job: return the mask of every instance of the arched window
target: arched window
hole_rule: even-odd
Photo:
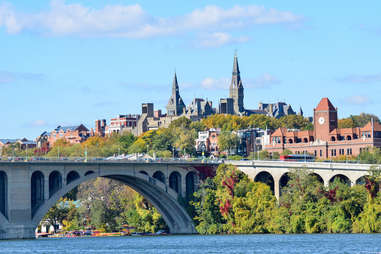
[[[331,141],[336,141],[336,139],[333,135],[331,138]]]
[[[293,142],[293,140],[292,139],[288,139],[288,143],[292,144]]]
[[[349,134],[347,137],[347,140],[352,140],[352,138]]]

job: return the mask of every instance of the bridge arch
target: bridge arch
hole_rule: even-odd
[[[362,176],[358,178],[355,182],[356,185],[365,185],[366,181],[366,179],[367,175],[363,176]]]
[[[94,171],[90,170],[88,171],[83,175],[86,176],[87,176],[94,173]]]
[[[62,188],[62,177],[61,173],[57,171],[54,171],[50,173],[49,178],[49,197],[50,197],[60,189]]]
[[[161,171],[157,171],[153,174],[153,178],[154,178],[165,184],[165,177],[164,173],[161,172]]]
[[[315,173],[313,173],[309,174],[317,179],[315,180],[317,180],[321,183],[324,184],[324,180],[323,179],[319,174]]]
[[[67,185],[76,180],[80,178],[80,177],[79,173],[73,170],[74,171],[70,171],[67,175],[66,179],[66,183]]]
[[[42,172],[40,171],[36,171],[32,173],[31,182],[31,205],[32,217],[38,209],[44,202],[44,176]]]
[[[172,189],[177,193],[181,195],[181,174],[179,172],[175,171],[174,171],[170,174],[169,179],[169,187]]]
[[[341,182],[346,184],[350,186],[351,184],[351,183],[350,179],[346,176],[342,174],[337,174],[332,177],[331,178],[329,182],[332,183],[334,182],[337,177]]]
[[[288,183],[290,179],[290,175],[289,172],[285,172],[287,173],[284,173],[281,177],[279,181],[279,194],[282,195],[282,189],[287,186]]]
[[[0,212],[3,216],[7,218],[8,208],[8,180],[6,172],[2,171],[0,171]]]
[[[35,212],[32,217],[32,225],[36,228],[49,209],[62,197],[67,193],[82,183],[98,177],[104,177],[117,180],[127,185],[145,197],[153,206],[157,208],[169,228],[171,234],[183,234],[196,233],[192,220],[184,209],[177,201],[178,194],[166,187],[166,185],[147,175],[140,173],[128,174],[123,172],[116,174],[103,174],[95,173],[80,177],[73,180],[65,185],[50,198],[43,203]]]
[[[191,197],[192,199],[193,194],[196,190],[197,174],[194,172],[188,172],[186,176],[186,198],[190,199]]]
[[[256,182],[260,182],[264,183],[268,185],[274,194],[275,187],[275,184],[273,176],[268,172],[266,171],[261,171],[255,176],[254,181]]]

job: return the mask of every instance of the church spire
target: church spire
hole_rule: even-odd
[[[172,95],[176,95],[179,91],[178,83],[177,78],[176,71],[175,71],[173,80],[172,89]]]
[[[234,111],[235,114],[240,114],[245,111],[244,110],[243,101],[244,94],[243,93],[243,87],[240,75],[237,53],[235,52],[233,64],[232,78],[230,86],[230,92],[229,97],[233,99]]]
[[[167,108],[167,114],[170,116],[177,116],[182,114],[185,107],[185,105],[180,95],[179,88],[178,84],[176,71],[175,70],[172,86],[172,93],[166,108]]]

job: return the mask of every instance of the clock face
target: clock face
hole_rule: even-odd
[[[318,120],[318,121],[320,125],[324,124],[325,120],[324,117],[320,117]]]

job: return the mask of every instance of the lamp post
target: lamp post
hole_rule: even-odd
[[[85,158],[85,162],[87,162],[88,156],[87,158],[88,155],[87,146],[85,146],[85,151],[84,152]]]

